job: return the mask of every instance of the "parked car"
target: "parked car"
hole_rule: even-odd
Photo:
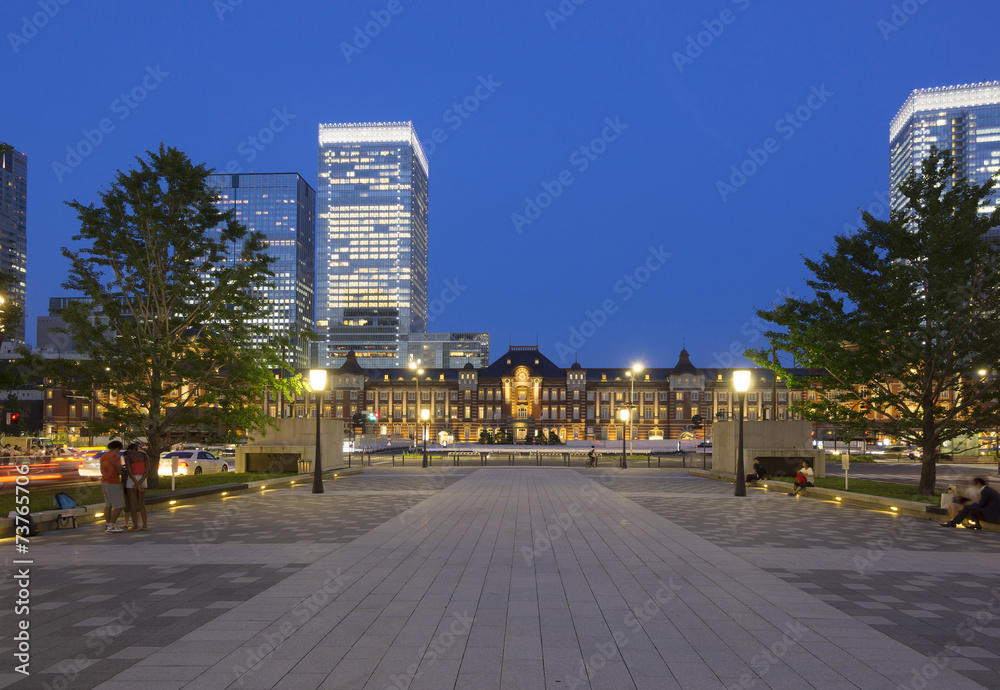
[[[232,459],[220,459],[210,452],[205,450],[182,450],[168,452],[162,455],[158,471],[160,475],[170,476],[173,464],[176,460],[176,470],[175,474],[179,476],[186,475],[209,473],[228,472],[233,463]]]
[[[698,444],[697,445],[698,448],[712,448],[712,443],[713,442],[710,441],[706,442],[702,442]]]

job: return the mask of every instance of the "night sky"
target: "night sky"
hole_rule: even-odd
[[[999,9],[991,2],[954,1],[779,3],[744,0],[681,3],[520,0],[499,2],[188,0],[152,3],[80,0],[4,0],[0,6],[2,88],[0,138],[28,155],[28,335],[34,341],[35,317],[46,314],[49,297],[62,296],[67,263],[59,253],[78,229],[67,199],[92,202],[117,171],[162,141],[221,171],[298,172],[316,188],[318,123],[413,121],[430,159],[429,292],[432,331],[488,331],[494,359],[514,345],[535,344],[557,364],[593,366],[673,366],[684,341],[696,367],[732,366],[732,353],[764,344],[754,311],[806,286],[802,259],[832,248],[834,234],[858,223],[860,206],[887,216],[889,122],[913,89],[1000,79]]]

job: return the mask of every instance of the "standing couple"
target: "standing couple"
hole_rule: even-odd
[[[124,444],[116,440],[108,443],[108,450],[101,456],[100,461],[102,490],[105,498],[105,532],[110,533],[119,533],[125,530],[116,525],[117,520],[125,506],[124,490],[128,490],[129,498],[129,509],[132,525],[127,529],[144,531],[148,529],[147,511],[145,504],[145,494],[150,466],[147,455],[139,449],[137,443],[130,443],[124,454],[120,453]],[[138,527],[137,515],[142,517],[142,528]]]

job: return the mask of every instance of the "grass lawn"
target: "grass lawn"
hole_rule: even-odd
[[[878,496],[900,500],[912,501],[934,505],[939,505],[941,490],[935,490],[935,496],[925,496],[916,494],[916,485],[885,482],[850,478],[848,483],[849,491],[855,493]],[[813,480],[816,486],[822,488],[841,490],[845,490],[843,478],[835,477],[824,477]]]
[[[29,483],[30,511],[35,512],[55,509],[54,498],[56,493],[65,492],[76,500],[78,504],[83,505],[103,502],[103,495],[99,481],[92,482],[67,488],[32,489]],[[268,473],[227,473],[229,472],[176,477],[174,486],[177,490],[232,483],[243,483],[292,476],[288,474]],[[15,509],[15,497],[13,490],[0,496],[0,517],[6,517],[10,511]],[[161,489],[148,491],[150,495],[170,492],[170,477],[160,477]]]

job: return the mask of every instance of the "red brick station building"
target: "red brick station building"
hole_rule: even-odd
[[[632,402],[633,439],[650,440],[703,438],[707,429],[693,430],[692,417],[698,413],[705,421],[711,439],[710,423],[718,419],[731,419],[738,402],[732,385],[732,369],[698,369],[683,348],[674,368],[643,368],[633,375],[630,368],[601,367],[583,368],[578,362],[564,369],[545,357],[536,346],[511,346],[506,353],[486,368],[477,369],[468,363],[464,369],[426,369],[419,376],[414,369],[362,369],[352,351],[340,368],[328,371],[329,383],[323,397],[323,417],[333,416],[348,423],[356,412],[377,414],[377,421],[366,424],[366,432],[399,440],[421,436],[420,408],[430,410],[428,438],[432,441],[477,442],[483,430],[504,430],[517,442],[528,435],[554,432],[562,441],[622,439],[623,430],[617,411]],[[785,383],[766,369],[755,369],[747,402],[747,420],[798,418],[788,412],[788,403],[804,393],[785,390]],[[311,393],[292,400],[268,397],[266,412],[273,417],[315,417],[315,402]]]

